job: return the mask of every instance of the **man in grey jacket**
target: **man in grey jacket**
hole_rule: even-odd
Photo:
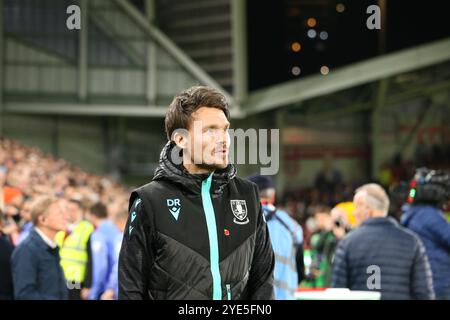
[[[389,199],[385,191],[378,184],[367,184],[357,189],[354,197],[355,211],[355,217],[360,226],[355,230],[349,233],[338,245],[333,266],[332,286],[338,288],[348,288],[352,290],[377,291],[381,293],[381,299],[434,299],[431,270],[423,244],[417,235],[399,225],[393,218],[387,217],[389,205]]]

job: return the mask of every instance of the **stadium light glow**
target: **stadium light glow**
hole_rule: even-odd
[[[312,39],[316,37],[317,33],[314,29],[309,29],[307,33],[308,37]]]
[[[301,71],[300,67],[296,66],[295,66],[291,69],[291,73],[295,76],[296,76],[300,75]]]
[[[327,40],[328,38],[328,33],[325,31],[321,31],[319,35],[320,39],[323,40]]]
[[[307,26],[311,28],[315,27],[317,24],[317,20],[314,18],[309,18],[307,21]]]
[[[291,45],[291,50],[294,52],[299,52],[301,49],[301,44],[298,42],[293,42]]]
[[[329,72],[329,68],[326,66],[322,66],[320,69],[320,71],[322,75],[327,75]]]
[[[336,11],[339,13],[343,13],[345,10],[346,9],[344,4],[340,3],[339,2],[336,6]]]

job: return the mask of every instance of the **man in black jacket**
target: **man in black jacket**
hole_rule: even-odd
[[[252,183],[237,177],[234,166],[228,163],[228,151],[230,146],[228,105],[224,96],[212,88],[199,86],[188,89],[174,98],[166,115],[165,125],[168,142],[162,151],[159,164],[152,182],[137,189],[131,194],[129,207],[130,213],[125,232],[119,260],[119,299],[273,299],[273,279],[274,257],[256,186]]]
[[[10,261],[11,257],[14,247],[9,240],[7,236],[2,233],[2,227],[3,229],[2,220],[2,213],[0,208],[0,271],[0,300],[12,300],[14,296],[13,295],[13,285],[11,269]]]
[[[378,184],[367,184],[357,189],[354,197],[355,211],[355,217],[360,225],[357,229],[349,233],[339,244],[335,256],[333,271],[332,287],[347,288],[354,290],[373,290],[381,293],[381,299],[434,299],[431,270],[424,247],[418,236],[402,227],[392,218],[387,216],[389,205],[389,200],[384,190]]]

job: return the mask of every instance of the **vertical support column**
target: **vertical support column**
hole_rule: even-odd
[[[149,105],[156,105],[157,89],[157,62],[156,58],[157,52],[157,48],[156,44],[153,39],[148,39],[146,62],[147,64],[146,87],[146,95],[147,101]],[[145,5],[146,17],[152,26],[155,22],[155,4],[154,0],[146,0]]]
[[[381,139],[382,131],[382,122],[380,121],[381,115],[381,108],[385,105],[389,79],[385,78],[378,83],[377,94],[374,107],[372,111],[371,118],[371,130],[372,148],[371,171],[371,175],[373,179],[377,178],[381,163],[383,161],[382,156],[381,149],[383,148]]]
[[[79,35],[79,49],[78,72],[78,97],[80,101],[84,101],[87,99],[88,87],[88,4],[87,0],[80,0],[81,8],[81,29]]]
[[[246,13],[246,8],[247,0],[231,0],[232,27],[233,67],[233,80],[234,90],[233,94],[238,105],[245,99],[248,93],[248,82],[247,59],[247,44]]]
[[[287,111],[283,108],[276,111],[275,126],[276,129],[279,129],[279,157],[280,155],[279,164],[279,171],[277,175],[276,182],[276,190],[278,197],[284,193],[285,183],[284,160],[284,155],[285,151],[283,138],[284,134],[285,121],[286,117],[286,113]]]

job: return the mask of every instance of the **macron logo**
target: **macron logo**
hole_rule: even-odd
[[[131,213],[129,229],[129,236],[130,236],[134,228],[134,226],[132,226],[133,223],[136,218],[137,214],[136,211],[133,210],[133,212]],[[141,200],[140,198],[137,198],[134,203],[134,209],[136,210],[137,206],[140,204]]]
[[[181,207],[180,200],[181,199],[166,199],[168,208],[169,208],[169,212],[172,214],[176,221],[178,219]]]

